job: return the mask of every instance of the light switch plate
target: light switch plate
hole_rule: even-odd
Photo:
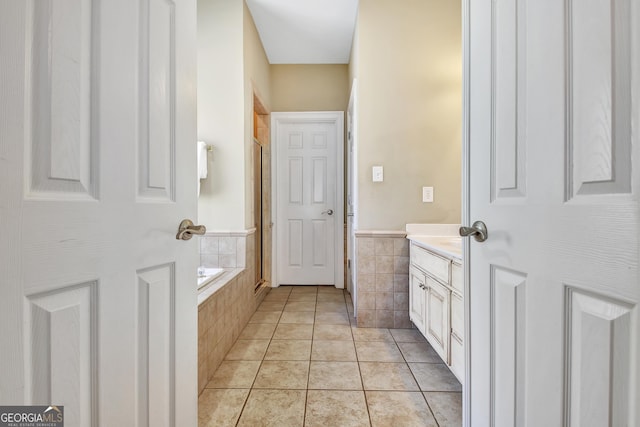
[[[433,202],[434,200],[434,192],[433,187],[423,187],[422,190],[422,196],[423,202]]]
[[[372,178],[373,182],[383,182],[384,178],[383,173],[383,166],[373,166],[372,169]]]

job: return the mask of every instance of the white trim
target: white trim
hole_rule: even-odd
[[[210,231],[208,229],[204,235],[206,237],[245,237],[252,234],[256,232],[256,227],[245,230],[237,230],[233,231],[229,230],[225,231],[226,230],[214,230]]]
[[[272,234],[272,287],[279,287],[277,264],[278,253],[277,248],[278,239],[277,220],[278,216],[277,203],[277,197],[278,193],[277,184],[277,135],[279,123],[284,122],[330,121],[336,123],[336,162],[337,172],[336,183],[335,234],[334,286],[341,289],[345,287],[344,278],[344,227],[345,223],[344,186],[344,111],[324,111],[320,112],[275,112],[271,113],[272,195],[272,223],[274,224]]]
[[[402,231],[394,230],[355,230],[355,237],[377,237],[381,238],[385,237],[394,238],[403,238],[407,236],[407,231],[401,230]]]
[[[470,117],[469,113],[470,103],[470,12],[471,0],[462,0],[462,18],[463,84],[462,151],[462,211],[461,220],[462,224],[471,224],[470,215],[470,161],[469,157],[470,149]],[[470,268],[469,261],[470,239],[462,239],[462,259],[464,279],[464,347],[465,358],[464,363],[465,369],[463,390],[462,395],[463,427],[471,427],[471,422],[470,416],[471,412],[471,342],[470,301],[473,296],[470,287]]]
[[[358,81],[355,77],[352,82],[347,113],[347,119],[351,118],[347,125],[347,131],[351,133],[350,137],[351,143],[351,162],[349,158],[345,159],[345,163],[346,171],[351,181],[352,213],[352,221],[353,245],[351,257],[351,277],[346,280],[351,280],[352,287],[349,291],[351,292],[354,313],[354,317],[357,318],[358,288],[357,261],[357,245],[355,232],[358,227],[358,159],[358,103]],[[348,234],[348,218],[344,218],[347,226],[347,245],[351,240],[351,235]],[[349,130],[349,123],[352,125]],[[349,149],[347,146],[347,153]]]

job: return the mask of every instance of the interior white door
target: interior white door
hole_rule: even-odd
[[[630,426],[639,424],[640,397],[638,359],[640,352],[638,304],[640,297],[638,270],[639,254],[638,170],[640,115],[640,3],[630,0],[557,1],[553,0],[467,0],[468,20],[469,99],[468,186],[470,221],[485,221],[489,238],[483,243],[470,239],[468,255],[471,276],[466,289],[470,304],[470,419],[471,425],[520,426]]]
[[[277,238],[275,256],[277,264],[276,275],[278,284],[309,285],[333,285],[344,288],[343,272],[344,268],[340,261],[343,255],[343,234],[342,167],[343,113],[322,113],[272,113],[276,158],[275,194],[277,199],[276,214],[276,234]]]
[[[65,426],[162,426],[197,425],[197,320],[196,291],[197,238],[188,242],[175,240],[179,222],[197,213],[195,160],[196,0],[108,0],[29,0],[0,2],[0,378],[0,402],[4,404],[64,405]]]

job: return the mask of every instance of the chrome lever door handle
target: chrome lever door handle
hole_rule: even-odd
[[[481,221],[475,221],[471,227],[467,227],[463,226],[459,228],[459,233],[461,237],[473,236],[477,242],[484,242],[488,237],[488,232],[485,224]]]
[[[204,235],[206,231],[206,227],[203,225],[195,225],[190,219],[185,219],[180,223],[178,232],[176,236],[176,240],[190,240],[193,235]]]
[[[329,216],[333,215],[334,211],[331,209],[329,209],[329,210],[321,212],[321,214],[328,214]]]

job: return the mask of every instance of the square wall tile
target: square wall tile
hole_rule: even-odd
[[[375,255],[383,255],[394,256],[394,238],[374,238],[375,250]]]
[[[376,274],[376,256],[359,256],[357,260],[357,272],[358,276],[365,274]]]
[[[219,254],[236,254],[237,248],[237,237],[219,237]]]
[[[376,288],[376,274],[362,274],[358,276],[357,281],[358,293],[363,292],[375,292]]]
[[[356,238],[357,243],[358,257],[367,256],[371,256],[375,255],[375,244],[373,238]]]
[[[394,256],[381,256],[375,255],[375,273],[378,274],[383,273],[387,273],[394,274]]]
[[[405,238],[396,238],[398,239],[394,239],[394,256],[401,256],[408,257],[409,255],[409,240]]]
[[[397,274],[409,274],[409,257],[397,256],[395,257],[394,258],[394,273]]]
[[[394,292],[394,275],[385,273],[383,274],[376,274],[375,278],[376,283],[376,287],[375,292]]]
[[[205,236],[201,237],[200,244],[200,254],[218,254],[219,237]]]
[[[393,310],[394,306],[394,294],[391,292],[377,292],[375,295],[375,306],[376,310]],[[378,326],[381,327],[394,327],[392,326]]]

